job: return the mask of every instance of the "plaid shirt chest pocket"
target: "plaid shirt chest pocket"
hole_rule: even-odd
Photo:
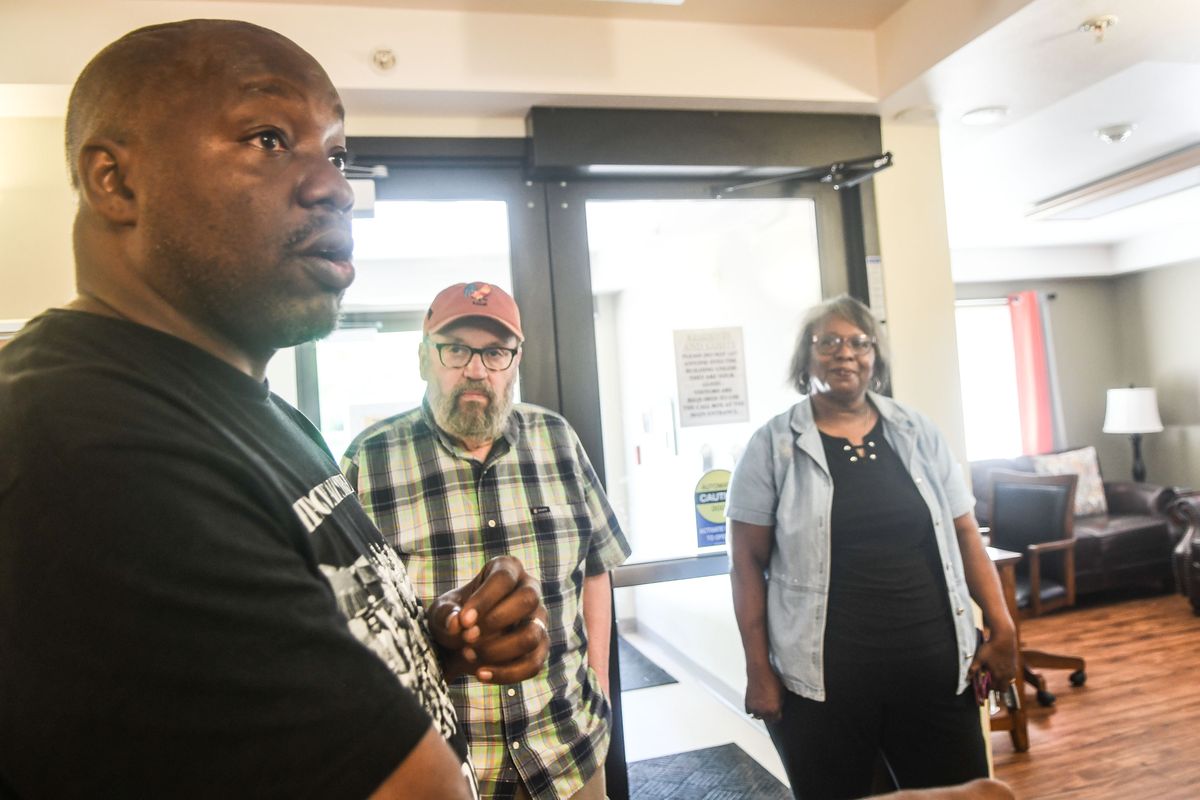
[[[421,505],[419,525],[402,525],[394,532],[396,546],[401,552],[417,592],[426,601],[471,580],[489,559],[506,554],[519,558],[526,570],[540,579],[546,602],[582,581],[581,564],[586,557],[590,540],[589,504],[566,496],[530,499],[519,491],[498,493],[507,497],[472,492],[459,494],[441,502],[427,496]]]
[[[584,501],[561,500],[557,502],[535,502],[507,510],[505,514],[505,540],[509,548],[508,553],[519,559],[542,581],[543,591],[547,596],[561,591],[563,586],[573,586],[582,580],[582,574],[572,576],[586,558],[591,529],[589,507]]]

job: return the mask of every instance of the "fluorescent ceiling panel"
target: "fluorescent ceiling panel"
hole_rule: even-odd
[[[1067,192],[1039,202],[1026,214],[1030,219],[1051,220],[1089,220],[1200,185],[1200,144],[1196,144]]]

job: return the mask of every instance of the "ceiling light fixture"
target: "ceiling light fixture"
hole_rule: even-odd
[[[386,72],[392,69],[396,66],[397,60],[394,51],[386,47],[378,47],[372,51],[370,58],[370,62],[373,68],[381,72]]]
[[[1078,28],[1079,32],[1094,34],[1096,44],[1102,43],[1108,30],[1118,24],[1119,20],[1117,16],[1113,15],[1101,15],[1084,21]]]
[[[960,119],[963,124],[980,127],[993,125],[1002,121],[1008,116],[1009,110],[1007,106],[986,106],[965,112]]]
[[[930,105],[919,105],[905,108],[894,114],[893,119],[899,122],[919,123],[936,122],[938,114],[938,108]]]
[[[1118,144],[1124,142],[1129,139],[1136,128],[1136,124],[1117,124],[1098,129],[1095,132],[1096,136],[1103,142],[1107,144]]]
[[[1092,219],[1200,185],[1200,143],[1184,148],[1037,203],[1026,215],[1030,219],[1079,220]]]

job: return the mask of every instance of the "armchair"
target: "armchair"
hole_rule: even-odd
[[[1181,493],[1181,495],[1170,507],[1170,513],[1173,520],[1182,530],[1182,535],[1174,551],[1174,561],[1176,582],[1180,592],[1188,598],[1195,614],[1200,615],[1200,492]]]
[[[1179,528],[1168,520],[1167,510],[1178,494],[1174,488],[1124,481],[1104,481],[1102,485],[1107,507],[1106,513],[1095,513],[1074,517],[1076,591],[1082,595],[1124,587],[1148,585],[1166,588],[1173,586],[1172,551],[1178,542]],[[971,462],[971,475],[977,498],[975,513],[981,526],[991,526],[990,473],[998,469],[1036,473],[1033,457],[1023,456],[1015,459],[999,459]]]
[[[1077,475],[1039,475],[1017,471],[993,470],[990,475],[989,498],[991,513],[991,543],[996,547],[1022,553],[1025,557],[1017,567],[1016,590],[1018,607],[1028,609],[1028,615],[1036,615],[1055,609],[1073,605],[1075,601],[1074,500]],[[1071,669],[1071,685],[1082,686],[1086,680],[1086,665],[1082,658],[1030,650],[1021,645],[1021,658],[1027,681],[1036,687],[1038,703],[1047,707],[1057,699],[1047,690],[1045,680],[1035,669]]]

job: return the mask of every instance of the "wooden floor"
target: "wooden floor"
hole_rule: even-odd
[[[1053,708],[1040,708],[1028,689],[1030,751],[1016,754],[1007,733],[992,733],[996,776],[1010,784],[1021,800],[1069,798],[1073,800],[1195,800],[1200,797],[1200,617],[1194,615],[1186,599],[1176,594],[1116,600],[1021,622],[1026,647],[1086,658],[1088,679],[1085,687],[1071,688],[1066,671],[1046,671],[1050,690],[1059,696]]]

